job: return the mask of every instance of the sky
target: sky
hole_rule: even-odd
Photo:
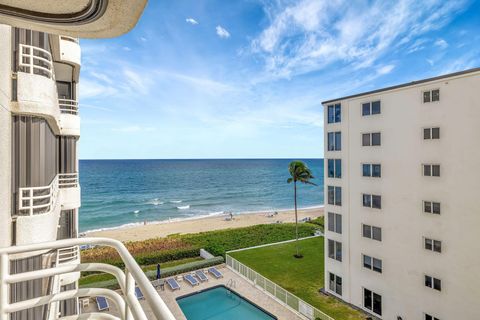
[[[80,114],[81,118],[80,159],[169,159],[192,158],[323,158],[323,109],[320,102],[342,96],[480,66],[480,1],[452,0],[345,1],[341,0],[268,1],[258,0],[233,1],[217,0],[150,0],[136,27],[125,35],[112,39],[81,39],[82,65],[80,83]]]

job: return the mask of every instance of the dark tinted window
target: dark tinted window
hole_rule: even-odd
[[[440,137],[440,128],[436,127],[437,128],[432,128],[431,131],[431,138],[434,139],[439,139]]]
[[[432,102],[437,101],[439,101],[440,97],[439,89],[435,89],[437,90],[432,90],[431,95],[431,100]]]
[[[363,164],[362,166],[363,176],[366,177],[370,177],[371,175],[371,168],[370,164]]]
[[[431,131],[430,128],[425,128],[424,131],[424,139],[431,139],[431,134],[430,136]]]
[[[381,296],[375,293],[373,293],[373,312],[374,312],[379,315],[383,314],[382,313],[382,307],[381,300]]]
[[[381,144],[381,134],[379,133],[372,133],[371,142],[372,146],[380,146]]]
[[[432,176],[434,176],[439,177],[440,175],[440,165],[432,165]]]
[[[372,208],[382,209],[381,208],[381,196],[377,195],[372,195]]]
[[[328,254],[329,258],[330,258],[334,259],[335,255],[335,245],[334,241],[329,239],[328,242]]]
[[[334,151],[335,149],[335,136],[333,132],[329,132],[327,135],[328,139],[328,151]]]
[[[335,204],[335,188],[332,186],[328,186],[328,204],[333,205]]]
[[[335,174],[335,169],[334,167],[335,163],[334,159],[328,159],[328,177],[333,178]]]
[[[373,263],[372,270],[377,272],[382,273],[382,260],[374,258],[373,259]]]
[[[342,172],[341,159],[335,159],[335,177],[337,178],[341,178]]]
[[[372,309],[372,292],[370,290],[366,289],[364,289],[364,307],[370,310]]]
[[[362,134],[362,145],[365,146],[370,146],[370,134]]]
[[[381,177],[381,165],[379,164],[373,164],[372,167],[372,176],[375,177]]]
[[[380,101],[374,101],[373,103],[372,101],[371,108],[371,112],[372,116],[374,114],[380,114],[381,112]]]
[[[341,206],[342,204],[342,192],[341,187],[335,187],[335,205]]]
[[[424,165],[424,176],[431,176],[431,165]]]
[[[436,214],[440,214],[440,203],[436,202],[433,202],[432,205],[432,213]]]
[[[423,101],[424,103],[429,102],[431,101],[430,96],[430,91],[427,91],[423,92]]]
[[[437,290],[441,291],[441,280],[436,278],[433,278],[433,288]]]
[[[328,123],[334,123],[335,121],[335,112],[334,107],[333,105],[329,105],[327,108],[327,119]]]
[[[365,194],[363,194],[363,206],[366,207],[371,207],[371,195]]]
[[[341,235],[342,231],[342,216],[339,214],[335,214],[335,232],[340,233]]]
[[[424,212],[431,213],[432,213],[432,202],[426,201],[424,203]]]
[[[342,261],[342,243],[340,242],[335,242],[336,246],[336,254],[335,259],[338,261]]]
[[[335,214],[330,212],[328,214],[328,230],[334,232],[335,230]]]
[[[372,239],[380,241],[382,240],[382,237],[381,228],[377,227],[372,227]]]
[[[340,151],[341,149],[341,132],[335,132],[335,149],[336,151]]]
[[[372,238],[372,230],[371,226],[367,225],[363,225],[363,237],[370,238]]]
[[[363,116],[370,115],[370,103],[363,103],[362,106],[362,114]]]
[[[340,104],[336,104],[335,107],[335,122],[341,122],[341,106]]]

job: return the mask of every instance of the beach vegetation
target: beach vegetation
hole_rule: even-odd
[[[315,178],[314,177],[311,171],[305,163],[301,161],[296,160],[289,163],[289,172],[291,177],[287,179],[287,183],[293,183],[294,189],[294,201],[295,223],[295,236],[296,242],[295,240],[296,246],[295,245],[296,252],[294,257],[299,258],[303,257],[299,250],[298,239],[299,239],[298,228],[297,198],[297,182],[304,184],[315,185],[316,187],[316,184],[310,181]]]

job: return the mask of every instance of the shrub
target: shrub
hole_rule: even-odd
[[[313,224],[317,226],[321,229],[322,233],[324,230],[324,216],[320,216],[322,217],[319,217],[308,222],[308,223]]]

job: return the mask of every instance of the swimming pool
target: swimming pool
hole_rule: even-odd
[[[235,320],[274,320],[278,319],[224,286],[217,286],[185,296],[177,298],[177,302],[188,320],[218,320],[222,319]]]

